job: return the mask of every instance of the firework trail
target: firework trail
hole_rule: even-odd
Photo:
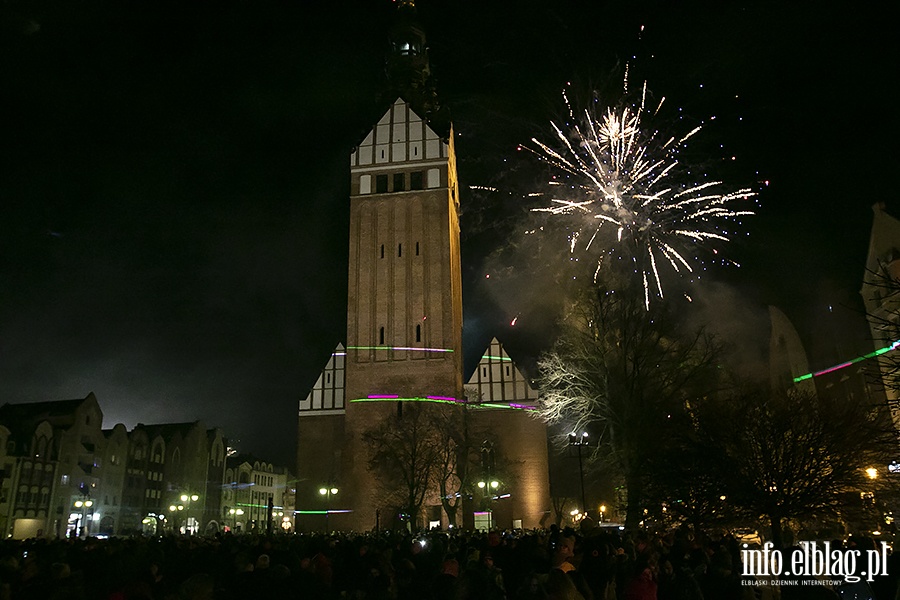
[[[519,147],[532,152],[559,172],[549,183],[556,187],[550,205],[534,210],[571,219],[570,250],[571,254],[592,252],[598,255],[594,278],[596,282],[604,257],[619,252],[632,258],[644,289],[645,307],[649,309],[651,291],[663,299],[663,287],[659,271],[660,265],[668,264],[678,274],[693,273],[701,260],[694,255],[698,245],[709,245],[730,240],[724,226],[737,223],[741,216],[752,215],[753,211],[731,208],[734,203],[756,196],[750,189],[724,190],[723,182],[691,180],[690,169],[679,162],[679,155],[690,138],[700,131],[699,125],[680,137],[666,137],[642,124],[658,113],[665,98],[651,111],[646,107],[647,89],[645,82],[638,106],[585,110],[579,125],[567,97],[563,94],[572,124],[567,130],[551,122],[556,138],[556,148],[532,138],[536,148]]]

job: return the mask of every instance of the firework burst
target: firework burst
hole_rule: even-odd
[[[651,111],[646,107],[647,89],[645,83],[638,106],[585,111],[579,125],[565,93],[565,99],[572,125],[565,129],[551,122],[558,143],[556,148],[532,138],[536,148],[521,147],[532,152],[559,172],[549,184],[556,186],[550,205],[533,210],[571,218],[570,249],[571,254],[589,253],[598,261],[594,276],[596,281],[605,257],[617,251],[632,258],[643,285],[645,305],[648,309],[652,292],[663,299],[663,288],[658,266],[668,264],[678,275],[691,274],[701,264],[697,254],[698,246],[710,246],[729,241],[727,226],[754,212],[732,207],[738,202],[756,196],[750,189],[727,191],[722,181],[697,181],[690,176],[691,170],[678,160],[689,139],[701,130],[699,126],[680,136],[664,136],[642,123],[657,115],[665,98]]]

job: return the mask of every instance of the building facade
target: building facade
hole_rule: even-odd
[[[234,455],[227,458],[225,476],[226,484],[223,488],[222,503],[220,512],[221,522],[227,529],[238,532],[261,533],[271,532],[285,533],[294,531],[294,483],[288,470],[250,455]]]
[[[876,203],[873,207],[873,222],[862,285],[860,292],[863,300],[878,363],[877,372],[868,374],[877,378],[888,405],[894,426],[900,428],[900,361],[896,355],[900,346],[900,220],[889,214],[884,203]]]
[[[103,414],[93,393],[81,399],[0,406],[0,535],[17,539],[79,537],[102,535],[182,535],[209,534],[224,530],[231,517],[225,507],[226,493],[232,489],[226,476],[227,441],[221,429],[207,427],[201,422],[135,426],[130,433],[121,423],[108,430],[102,429]],[[247,492],[248,504],[258,504],[274,497],[283,516],[292,517],[294,487],[287,469],[255,460],[249,479],[259,486]]]

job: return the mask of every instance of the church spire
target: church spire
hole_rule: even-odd
[[[398,0],[394,22],[389,32],[390,48],[386,63],[388,102],[393,102],[397,97],[401,97],[408,102],[418,114],[429,119],[438,113],[440,109],[428,54],[428,49],[424,29],[418,21],[414,0]]]

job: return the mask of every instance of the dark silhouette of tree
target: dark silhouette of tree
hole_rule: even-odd
[[[705,446],[710,471],[721,483],[728,501],[771,523],[773,544],[783,546],[783,527],[786,520],[840,508],[847,498],[872,487],[872,481],[867,478],[866,468],[888,464],[896,445],[895,433],[882,407],[819,396],[809,391],[773,391],[768,385],[739,390],[723,398],[710,399],[697,407],[696,414],[700,439]]]
[[[654,457],[669,450],[677,430],[672,424],[681,422],[688,400],[709,393],[717,384],[716,349],[710,337],[699,331],[685,334],[665,303],[645,304],[643,291],[628,283],[631,279],[615,278],[611,273],[609,279],[617,285],[599,285],[582,293],[564,320],[560,336],[553,349],[541,358],[542,416],[550,422],[570,422],[572,431],[590,430],[600,441],[594,448],[593,458],[603,457],[624,477],[627,493],[626,527],[635,528],[642,518],[647,498],[645,486],[653,476]]]
[[[898,266],[897,251],[893,250],[877,270],[866,271],[862,293],[867,317],[875,348],[869,358],[877,356],[876,360],[869,363],[866,370],[868,382],[879,390],[883,390],[895,424],[900,422],[900,342],[900,279],[898,279]]]
[[[468,407],[423,403],[406,403],[402,412],[387,417],[366,432],[362,437],[370,450],[368,467],[378,475],[381,496],[418,522],[425,501],[438,496],[451,525],[458,526],[458,515],[472,489],[472,477],[477,476],[473,468],[478,459],[477,452],[485,433],[471,429]]]
[[[685,419],[681,424],[673,424],[674,433],[666,450],[653,457],[652,471],[655,475],[646,488],[650,506],[649,517],[663,523],[683,523],[694,531],[708,530],[712,527],[724,525],[747,517],[743,508],[735,505],[728,496],[729,492],[720,477],[717,450],[708,440],[701,440],[691,420]]]
[[[448,524],[455,527],[459,525],[457,516],[466,499],[466,490],[470,489],[471,469],[476,448],[472,435],[468,409],[464,407],[442,407],[443,410],[433,411],[430,418],[436,439],[438,454],[435,476],[442,506],[448,518]]]
[[[441,458],[441,452],[431,417],[432,407],[426,404],[407,403],[402,411],[384,418],[363,434],[363,439],[369,449],[368,468],[378,475],[379,494],[386,502],[394,504],[412,520],[415,525],[420,524],[422,508],[427,494],[434,481]]]

